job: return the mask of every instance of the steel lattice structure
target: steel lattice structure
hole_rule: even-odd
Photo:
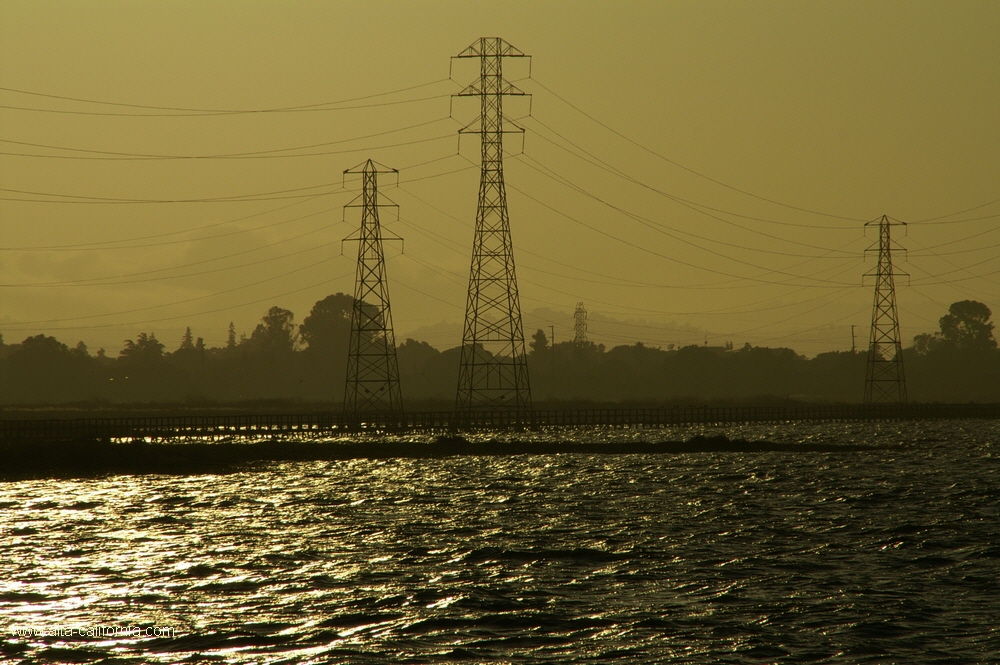
[[[577,344],[584,344],[588,341],[587,336],[587,311],[584,306],[584,302],[578,302],[575,311],[575,321],[574,330],[575,334],[574,341]]]
[[[380,412],[403,413],[398,367],[387,284],[378,211],[379,207],[377,184],[379,173],[397,173],[395,169],[379,170],[371,160],[367,160],[360,168],[350,169],[344,173],[362,173],[363,185],[360,205],[354,201],[346,207],[362,207],[354,300],[351,318],[351,331],[344,405],[345,411],[353,413]]]
[[[481,38],[456,57],[480,59],[480,78],[456,96],[480,97],[481,110],[478,129],[465,128],[460,131],[479,134],[481,141],[481,176],[461,357],[456,405],[458,409],[508,409],[527,411],[531,409],[530,388],[503,173],[504,96],[525,94],[502,77],[502,61],[508,57],[529,57],[500,38]]]
[[[865,277],[874,277],[875,286],[872,319],[864,399],[864,403],[905,403],[907,399],[900,332],[896,304],[894,276],[901,273],[894,272],[892,261],[890,227],[901,223],[892,223],[886,215],[879,220],[878,263],[874,271],[867,273]],[[870,221],[866,226],[875,223]]]

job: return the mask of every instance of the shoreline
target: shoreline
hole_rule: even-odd
[[[273,439],[255,442],[113,443],[108,440],[88,439],[53,441],[8,441],[0,443],[0,459],[4,460],[0,481],[11,481],[50,478],[88,478],[112,475],[138,475],[155,474],[186,475],[230,473],[248,471],[267,463],[407,458],[412,459],[460,456],[496,456],[574,454],[600,455],[714,453],[764,453],[768,452],[809,453],[851,452],[887,449],[875,446],[826,444],[791,444],[728,438],[724,436],[697,436],[685,441],[632,441],[589,443],[566,441],[471,441],[459,436],[440,436],[432,441],[326,442]]]

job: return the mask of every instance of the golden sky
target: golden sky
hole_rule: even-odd
[[[864,224],[885,214],[908,225],[892,229],[898,244],[898,299],[903,340],[935,329],[951,302],[975,298],[1000,311],[1000,4],[993,2],[89,2],[0,1],[0,331],[8,344],[42,332],[117,354],[124,340],[146,330],[175,349],[187,325],[210,346],[224,345],[228,323],[247,334],[272,304],[292,310],[300,322],[316,301],[333,292],[353,293],[353,246],[339,242],[354,231],[358,212],[342,209],[359,191],[342,173],[369,158],[400,170],[399,185],[386,177],[379,192],[400,206],[381,212],[385,233],[406,238],[385,248],[397,341],[414,335],[442,348],[459,345],[478,189],[478,144],[456,132],[477,115],[476,102],[450,98],[479,74],[475,62],[449,60],[481,36],[500,36],[533,58],[505,63],[505,74],[533,98],[508,101],[506,110],[527,132],[507,137],[505,173],[525,332],[553,325],[557,342],[571,338],[575,304],[582,300],[590,313],[590,338],[610,346],[625,343],[789,346],[804,354],[850,349],[852,324],[860,347],[866,347],[873,295],[861,276],[875,264],[863,251],[878,239]]]

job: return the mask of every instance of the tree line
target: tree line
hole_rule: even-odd
[[[165,403],[234,403],[273,400],[314,403],[338,409],[343,399],[354,297],[339,292],[318,301],[299,325],[290,310],[272,306],[249,335],[237,336],[231,323],[226,346],[209,348],[188,329],[172,351],[151,332],[141,332],[112,358],[102,351],[92,355],[82,342],[72,348],[51,336],[37,335],[8,346],[0,335],[0,403],[7,405]],[[792,400],[859,402],[863,394],[867,353],[830,351],[809,359],[787,348],[690,346],[665,350],[638,343],[607,348],[602,344],[567,342],[551,345],[542,329],[529,340],[528,363],[534,401],[570,403],[661,403],[668,402]],[[1000,358],[989,307],[974,300],[953,303],[936,333],[918,335],[903,352],[909,399],[928,402],[1000,401]],[[408,339],[396,347],[404,402],[414,407],[451,408],[456,393],[460,347],[440,351],[423,341]]]

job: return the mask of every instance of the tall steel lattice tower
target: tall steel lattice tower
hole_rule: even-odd
[[[575,333],[574,342],[577,344],[585,344],[587,341],[587,311],[584,306],[584,302],[578,302],[575,311],[575,322],[574,329]]]
[[[393,169],[379,170],[371,159],[360,166],[346,170],[345,174],[362,173],[363,189],[361,196],[346,207],[362,207],[354,301],[351,319],[351,330],[344,407],[345,411],[353,413],[382,412],[402,413],[402,404],[398,367],[387,285],[378,210],[380,206],[377,189],[378,173],[399,173]]]
[[[906,274],[894,271],[891,254],[892,246],[890,232],[891,227],[903,223],[893,223],[884,215],[879,221],[878,266],[864,276],[874,278],[875,288],[864,400],[865,404],[884,403],[905,403],[907,399],[899,325],[896,305],[894,276]],[[874,251],[874,244],[868,251]],[[868,222],[867,227],[876,222]]]
[[[531,397],[503,174],[504,96],[525,94],[502,77],[502,62],[505,57],[529,57],[500,38],[481,38],[456,57],[480,59],[480,77],[456,96],[480,97],[481,112],[477,129],[464,128],[461,132],[479,133],[481,141],[481,177],[456,402],[458,410],[491,409],[531,411]]]

